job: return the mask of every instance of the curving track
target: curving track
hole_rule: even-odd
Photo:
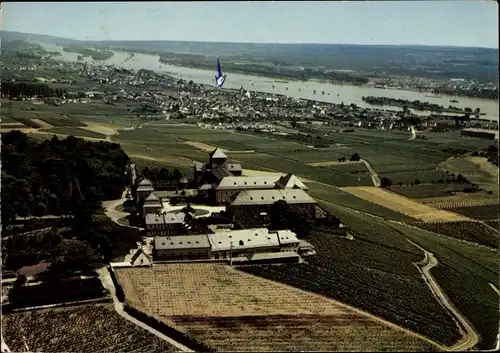
[[[463,338],[457,342],[454,346],[448,348],[447,350],[456,351],[464,351],[473,348],[479,341],[479,335],[468,321],[454,306],[434,278],[430,272],[432,268],[438,265],[438,261],[433,254],[408,239],[407,240],[424,252],[424,258],[421,262],[416,264],[424,279],[439,303],[453,316],[456,323]]]

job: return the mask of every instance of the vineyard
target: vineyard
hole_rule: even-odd
[[[24,345],[24,341],[31,352],[129,352],[146,353],[175,352],[176,348],[118,315],[113,309],[112,305],[86,305],[78,307],[42,310],[2,315],[2,333],[7,344],[13,352],[22,352],[26,350]]]
[[[147,314],[158,319],[201,342],[221,351],[273,350],[366,350],[370,349],[423,350],[433,348],[430,344],[420,338],[391,327],[342,304],[320,296],[244,273],[222,264],[169,264],[146,268],[136,268],[118,269],[115,273],[125,292],[126,300],[130,305]],[[296,331],[292,326],[310,328]]]
[[[393,186],[389,188],[391,191],[407,197],[419,201],[423,198],[432,198],[450,196],[455,192],[464,190],[466,188],[471,186],[467,184],[449,183],[451,184],[425,184],[413,185],[395,186],[393,180]]]
[[[327,296],[356,307],[444,344],[451,345],[458,339],[458,330],[451,317],[436,301],[414,264],[422,259],[423,255],[400,235],[389,227],[375,221],[356,223],[362,219],[360,215],[338,214],[353,233],[354,240],[336,238],[327,233],[314,232],[308,239],[315,247],[318,253],[315,257],[308,259],[308,264],[253,266],[239,267],[240,270]]]
[[[462,207],[474,207],[492,205],[498,205],[498,197],[493,196],[482,192],[476,193],[463,193],[450,196],[439,197],[423,198],[416,200],[419,202],[426,205],[441,209],[448,209]]]
[[[479,220],[494,220],[499,218],[500,212],[500,208],[498,204],[494,205],[487,205],[467,207],[460,207],[452,208],[448,209],[449,211],[463,215],[468,217]]]
[[[472,275],[468,273],[458,271],[444,264],[440,265],[432,269],[432,273],[460,312],[466,316],[481,336],[479,343],[475,348],[479,350],[490,350],[494,349],[498,332],[499,314],[498,294],[491,288],[487,280],[480,276]],[[494,285],[498,287],[498,280]],[[472,288],[476,289],[473,291],[469,290]]]
[[[456,222],[448,222],[426,223],[419,223],[418,226],[423,229],[448,236],[454,238],[476,243],[496,249],[499,249],[500,232],[496,231],[485,225],[479,222],[471,221],[460,221]]]
[[[395,337],[395,331],[387,326],[382,325],[369,318],[362,318],[355,314],[341,314],[339,315],[299,315],[228,317],[209,317],[187,316],[173,318],[175,325],[216,350],[221,352],[236,351],[272,352],[287,351],[364,351],[368,350],[375,351],[387,350],[392,351],[437,351],[436,347],[408,334]]]
[[[485,221],[484,223],[491,227],[497,229],[495,230],[500,231],[500,224],[499,220],[492,220],[490,221]]]

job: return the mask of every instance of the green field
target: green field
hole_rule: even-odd
[[[451,177],[443,171],[439,170],[429,170],[427,171],[418,171],[395,173],[385,173],[379,174],[379,178],[386,177],[392,181],[393,185],[398,184],[407,185],[411,185],[415,183],[430,184],[436,184],[439,179],[443,181]]]
[[[43,129],[41,131],[57,134],[69,135],[77,137],[86,137],[103,139],[106,138],[106,135],[84,129],[77,127],[53,127],[55,128]]]

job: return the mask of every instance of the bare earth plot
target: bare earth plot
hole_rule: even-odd
[[[202,142],[192,141],[187,141],[183,143],[186,144],[201,150],[207,152],[211,152],[217,148],[217,146],[208,145],[208,144]],[[227,150],[223,149],[222,150],[223,152],[227,152]]]
[[[228,265],[218,264],[169,264],[145,268],[124,268],[116,270],[118,279],[124,290],[127,301],[130,305],[169,324],[220,351],[241,351],[334,350],[338,351],[371,350],[394,350],[409,351],[438,350],[435,346],[417,335],[343,304],[321,296],[235,270]]]
[[[104,135],[109,136],[117,135],[118,133],[117,129],[121,127],[116,125],[111,124],[99,123],[91,122],[87,121],[83,121],[83,122],[88,125],[80,128],[87,130],[96,132]]]
[[[426,222],[457,221],[471,220],[470,218],[451,212],[434,208],[417,202],[398,194],[376,187],[346,187],[341,189],[358,197],[377,204],[402,213],[412,217]]]

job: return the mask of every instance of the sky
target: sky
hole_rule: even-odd
[[[32,2],[4,2],[0,27],[5,30],[48,35],[83,40],[164,40],[225,42],[290,43],[374,44],[397,45],[404,44],[482,47],[498,48],[498,5],[496,1],[465,0],[435,1],[332,1],[310,2],[263,1],[231,2],[71,2]]]

